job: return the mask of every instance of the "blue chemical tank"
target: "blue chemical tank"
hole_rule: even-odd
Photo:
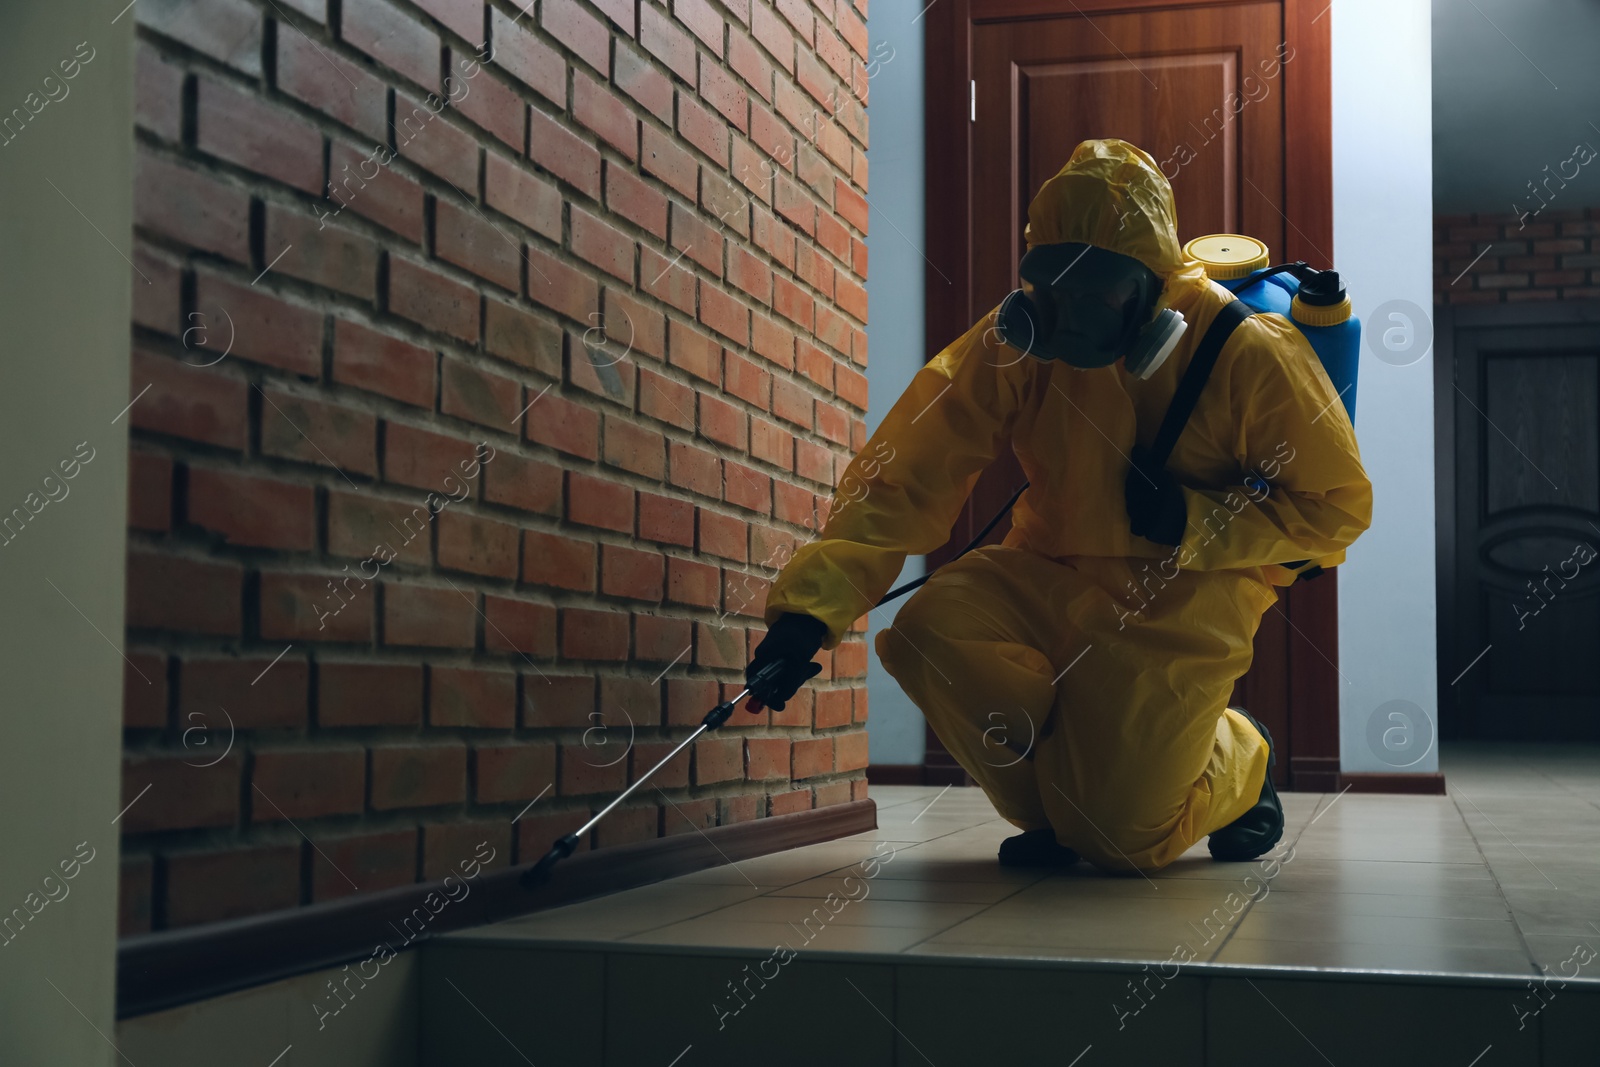
[[[1351,305],[1336,271],[1311,269],[1304,261],[1270,267],[1268,249],[1261,241],[1243,235],[1215,234],[1193,239],[1185,245],[1185,251],[1204,265],[1209,276],[1257,311],[1277,313],[1289,319],[1306,338],[1318,356],[1350,418],[1354,422],[1360,342],[1360,323],[1351,313]]]

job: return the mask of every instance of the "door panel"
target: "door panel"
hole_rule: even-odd
[[[1299,258],[1331,267],[1331,180],[1328,174],[1327,21],[1295,0],[1232,4],[1174,1],[1159,8],[1141,1],[1068,4],[1068,10],[1027,0],[957,0],[928,23],[928,70],[950,70],[950,78],[929,79],[929,343],[935,352],[995,306],[1015,286],[1028,204],[1038,187],[1061,168],[1078,142],[1091,137],[1120,137],[1147,150],[1173,183],[1182,240],[1214,231],[1245,232],[1266,241],[1276,261]],[[1286,751],[1276,773],[1281,785],[1332,788],[1337,770],[1337,650],[1332,577],[1299,588],[1261,621],[1254,665],[1234,696],[1265,722]],[[935,567],[967,545],[1023,481],[1014,457],[1006,454],[985,471],[947,545],[928,560]],[[929,730],[929,764],[948,759]],[[1010,527],[1004,520],[984,542],[998,542]],[[970,98],[960,70],[976,83]]]
[[[1455,479],[1453,596],[1460,609],[1447,650],[1457,664],[1477,664],[1449,684],[1447,733],[1467,738],[1600,741],[1600,678],[1592,668],[1600,640],[1600,325],[1464,328],[1455,335]]]

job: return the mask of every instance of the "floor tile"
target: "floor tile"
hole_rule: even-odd
[[[1323,968],[1453,974],[1488,974],[1526,976],[1536,974],[1526,951],[1419,944],[1377,944],[1361,942],[1254,940],[1234,935],[1211,960],[1216,963],[1303,968]]]

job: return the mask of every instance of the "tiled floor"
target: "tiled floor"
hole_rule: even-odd
[[[876,788],[878,830],[707,871],[439,939],[423,952],[421,1064],[558,1062],[606,1064],[781,1064],[1144,1063],[1222,1065],[1305,1063],[1525,1065],[1600,1063],[1600,748],[1500,751],[1458,748],[1445,754],[1450,797],[1284,794],[1289,822],[1283,845],[1262,863],[1217,864],[1201,846],[1156,876],[1105,877],[1086,867],[1050,876],[998,867],[994,852],[1011,831],[976,789]]]
[[[1289,827],[1272,863],[1218,864],[1200,846],[1154,877],[1107,878],[1087,866],[1052,876],[997,867],[995,849],[1012,830],[975,788],[875,787],[880,827],[873,832],[710,870],[463,934],[461,938],[756,948],[785,944],[798,950],[1035,959],[1195,960],[1216,963],[1534,976],[1542,965],[1571,972],[1600,941],[1600,758],[1594,750],[1525,750],[1515,756],[1458,748],[1446,756],[1450,797],[1284,793]]]

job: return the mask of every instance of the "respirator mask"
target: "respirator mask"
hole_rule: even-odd
[[[1188,326],[1181,314],[1170,309],[1156,310],[1163,288],[1163,280],[1138,259],[1081,242],[1034,245],[1022,258],[1019,271],[1024,286],[1008,295],[1000,305],[995,329],[1006,345],[1041,360],[1059,360],[1077,368],[1090,369],[1109,365],[1122,358],[1129,373],[1147,380],[1170,354]]]

